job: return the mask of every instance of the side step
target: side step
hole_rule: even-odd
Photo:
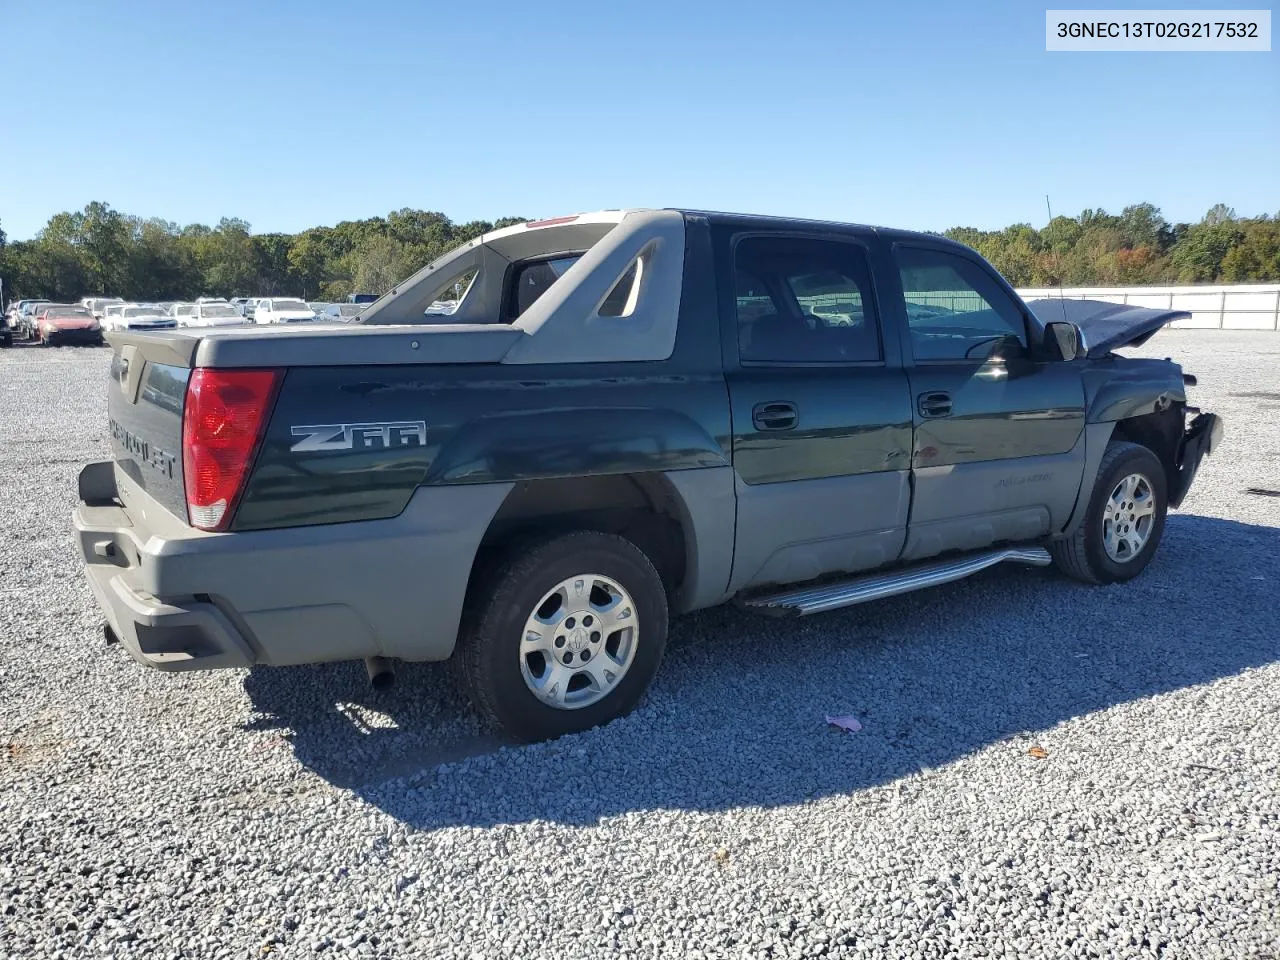
[[[800,616],[827,611],[955,581],[1006,561],[1047,567],[1053,560],[1044,547],[1010,547],[965,556],[958,559],[911,567],[898,571],[854,578],[812,587],[794,588],[745,600],[742,604],[748,609],[777,616]]]

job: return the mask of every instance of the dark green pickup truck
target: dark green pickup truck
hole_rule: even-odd
[[[587,728],[631,710],[656,672],[671,615],[734,599],[765,614],[805,615],[948,581],[1004,561],[1049,565],[1090,584],[1127,580],[1150,563],[1169,507],[1178,505],[1222,432],[1219,418],[1187,406],[1184,374],[1173,362],[1119,357],[1113,349],[1142,342],[1179,314],[1080,301],[1027,303],[974,251],[934,236],[833,223],[669,210],[631,210],[559,218],[498,230],[441,257],[372,305],[352,324],[108,333],[113,350],[108,403],[113,459],[83,469],[74,523],[88,577],[106,618],[106,632],[142,663],[167,670],[364,659],[375,682],[390,680],[393,661],[458,659],[476,709],[515,738],[536,739]]]

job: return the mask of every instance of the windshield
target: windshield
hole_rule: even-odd
[[[123,316],[127,318],[146,317],[158,317],[163,315],[161,310],[156,307],[135,306],[123,308]]]
[[[200,314],[204,317],[239,317],[240,315],[236,309],[226,304],[205,304],[200,309]]]
[[[279,300],[271,302],[271,312],[311,312],[307,304],[299,300]]]
[[[82,308],[50,308],[47,312],[47,317],[55,319],[60,318],[69,319],[74,318],[91,317],[92,313]]]

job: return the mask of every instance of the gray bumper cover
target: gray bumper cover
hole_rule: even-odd
[[[191,529],[133,487],[120,502],[114,484],[132,484],[111,463],[90,464],[81,474],[81,504],[74,513],[75,532],[88,580],[112,630],[137,661],[169,671],[268,664],[297,664],[380,656],[417,660],[445,660],[453,650],[474,554],[490,520],[510,489],[510,483],[419,488],[401,516],[385,520],[215,535]]]

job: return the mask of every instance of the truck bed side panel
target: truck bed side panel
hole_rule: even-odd
[[[487,366],[484,371],[454,367],[307,368],[291,370],[286,377],[264,445],[232,527],[243,530],[385,518],[398,515],[420,484],[490,483],[545,478],[688,469],[728,464],[728,417],[723,380],[717,376],[669,376],[647,365],[618,365],[613,370],[575,365],[537,370]]]

